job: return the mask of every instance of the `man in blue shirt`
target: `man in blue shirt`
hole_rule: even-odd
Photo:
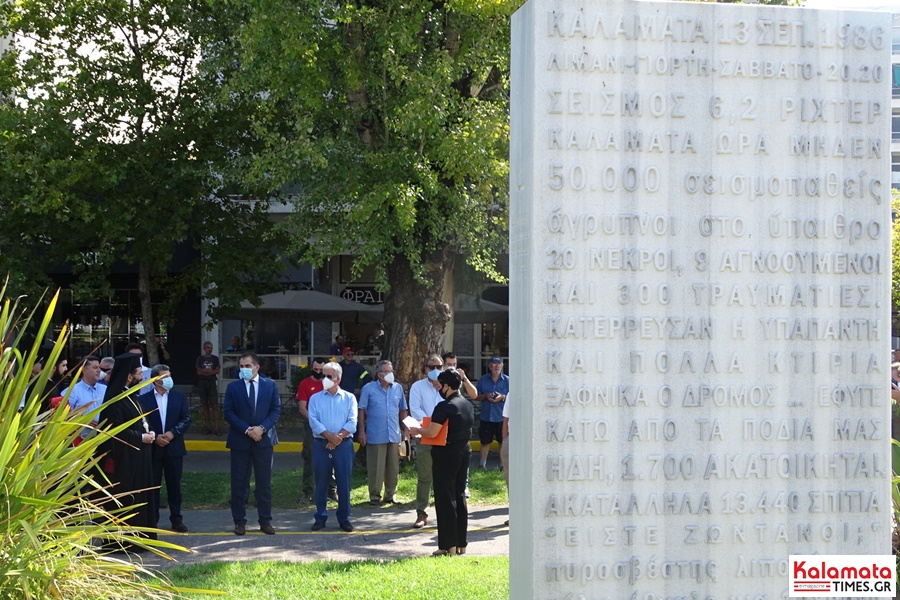
[[[487,459],[490,445],[494,439],[502,444],[502,434],[503,410],[509,389],[509,377],[502,373],[504,363],[500,357],[495,356],[490,358],[489,367],[489,372],[480,378],[477,385],[478,394],[476,400],[481,401],[481,408],[479,430],[479,439],[481,444],[480,455],[480,468],[486,468]]]
[[[82,377],[71,389],[68,399],[68,403],[71,411],[85,406],[85,413],[98,409],[102,404],[106,387],[99,384],[101,372],[100,365],[100,359],[96,356],[90,355],[84,359],[84,364],[82,368]],[[91,427],[83,429],[80,436],[83,440],[93,433],[99,419],[95,417],[90,423]],[[65,396],[69,389],[63,391],[62,395]]]
[[[336,514],[340,528],[348,533],[355,530],[349,520],[350,510],[350,480],[354,454],[352,435],[357,429],[357,402],[355,396],[340,387],[342,368],[338,363],[325,363],[324,368],[323,390],[311,396],[308,407],[309,423],[314,436],[313,455],[313,469],[316,482],[315,491],[316,510],[313,531],[318,531],[324,528],[327,518],[327,494],[333,472],[338,494],[338,507]]]
[[[384,489],[384,503],[394,503],[398,483],[399,467],[399,444],[402,439],[407,437],[406,428],[402,421],[409,413],[402,386],[394,381],[392,365],[391,361],[381,360],[376,365],[376,380],[368,383],[362,388],[359,404],[359,432],[358,437],[360,445],[366,447],[366,459],[368,475],[369,503],[378,506],[382,497],[382,486]]]

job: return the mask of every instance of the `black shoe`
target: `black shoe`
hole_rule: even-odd
[[[312,531],[319,531],[325,528],[325,522],[323,521],[316,521],[311,528]]]
[[[234,534],[240,536],[246,535],[245,534],[245,524],[243,523],[236,523],[234,529]]]
[[[260,523],[260,531],[267,535],[274,535],[275,531],[271,524],[267,523]]]
[[[171,527],[172,531],[174,531],[180,533],[188,533],[188,528],[181,522],[177,522],[179,523],[173,523]]]
[[[353,526],[349,521],[346,521],[340,524],[340,528],[344,531],[349,533],[354,531],[354,527]]]

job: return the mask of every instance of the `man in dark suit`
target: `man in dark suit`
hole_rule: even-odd
[[[251,467],[255,478],[255,493],[260,529],[265,534],[274,534],[271,511],[272,496],[271,481],[274,447],[278,443],[275,425],[281,412],[281,403],[275,382],[259,374],[259,359],[253,352],[245,352],[239,359],[240,380],[232,382],[226,388],[223,407],[224,418],[230,424],[225,446],[231,450],[231,505],[235,535],[244,535],[246,522],[246,494],[248,489]]]
[[[159,501],[161,481],[164,473],[167,492],[171,529],[177,532],[184,533],[189,531],[183,522],[181,511],[182,502],[181,483],[183,468],[183,457],[187,454],[183,435],[192,423],[187,399],[182,393],[173,389],[174,385],[168,365],[160,364],[151,368],[151,376],[157,378],[147,392],[138,396],[142,411],[148,413],[146,417],[151,431],[158,432],[152,446],[152,466],[153,482],[157,489],[152,492],[156,495],[155,525],[159,522]]]

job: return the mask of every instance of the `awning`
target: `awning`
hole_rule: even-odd
[[[252,319],[263,318],[275,320],[348,321],[360,323],[380,323],[383,319],[383,305],[374,305],[364,304],[321,292],[308,290],[292,290],[269,294],[259,297],[260,304],[257,308],[249,301],[242,302],[240,310],[236,313],[235,318]],[[464,294],[458,294],[454,301],[454,316],[457,323],[481,323],[501,321],[507,318],[508,310],[506,306]]]
[[[307,290],[291,290],[283,292],[277,292],[261,296],[259,307],[248,301],[243,302],[235,317],[247,319],[265,318],[275,320],[343,321],[374,323],[380,323],[383,312],[381,306],[367,305],[317,291]]]
[[[508,307],[506,306],[468,295],[458,293],[454,299],[454,318],[457,323],[483,323],[503,321],[507,319],[508,315]]]

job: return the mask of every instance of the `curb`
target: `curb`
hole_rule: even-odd
[[[225,441],[185,439],[186,451],[211,452],[223,452],[227,450]],[[303,446],[302,442],[281,442],[275,446],[274,451],[282,453],[297,453],[301,452]],[[480,442],[471,440],[470,444],[473,451],[479,451],[481,446]],[[495,440],[491,445],[492,449],[499,450],[500,447]],[[354,451],[359,451],[359,445],[354,442]]]

